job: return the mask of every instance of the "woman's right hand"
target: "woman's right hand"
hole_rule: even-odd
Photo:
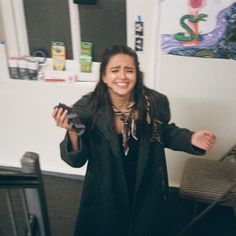
[[[62,108],[56,108],[58,107],[54,108],[52,115],[55,121],[57,126],[63,128],[67,129],[68,131],[69,136],[71,141],[72,150],[74,151],[78,151],[79,147],[79,139],[77,133],[73,130],[71,128],[68,121],[67,116],[68,111],[65,108],[65,110]]]
[[[63,109],[64,108],[56,108],[58,107],[54,108],[52,115],[55,121],[57,126],[63,128],[64,128],[70,131],[71,129],[71,128],[68,121],[67,116],[68,111]]]

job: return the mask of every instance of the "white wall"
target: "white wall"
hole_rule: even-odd
[[[157,36],[158,16],[158,1],[154,0],[143,1],[139,0],[127,0],[128,35],[128,45],[134,47],[134,25],[137,15],[141,16],[144,21],[144,52],[139,53],[142,68],[145,73],[145,81],[148,86],[155,88],[168,95],[172,112],[172,120],[180,126],[189,128],[193,130],[204,129],[211,129],[217,136],[216,146],[205,156],[211,158],[218,158],[235,142],[236,118],[236,97],[235,93],[236,83],[235,76],[236,72],[235,61],[218,59],[206,59],[164,55],[159,55],[157,44],[159,40]],[[38,152],[41,158],[41,166],[43,170],[77,174],[84,174],[85,169],[73,169],[60,160],[58,145],[64,135],[64,131],[56,127],[51,117],[52,107],[61,102],[72,104],[80,97],[94,87],[94,82],[82,82],[75,84],[56,84],[33,81],[15,81],[0,77],[0,108],[1,112],[0,133],[0,165],[13,166],[20,166],[20,158],[27,150]],[[184,160],[191,155],[167,150],[168,169],[171,185],[178,186],[180,179]]]
[[[51,114],[54,106],[61,102],[70,105],[74,103],[79,98],[84,94],[93,89],[94,83],[83,82],[67,84],[61,83],[50,83],[34,81],[26,81],[10,80],[6,81],[0,81],[0,108],[1,112],[0,133],[0,165],[19,167],[20,165],[20,160],[23,154],[27,151],[31,151],[39,153],[40,157],[41,168],[44,170],[69,173],[73,174],[84,174],[85,168],[78,170],[70,167],[60,160],[59,149],[59,144],[63,138],[65,131],[57,127],[53,121]]]
[[[43,170],[77,174],[83,175],[85,172],[85,168],[77,169],[70,167],[60,160],[59,149],[59,144],[64,136],[64,130],[60,129],[56,127],[51,116],[52,108],[60,102],[68,104],[72,104],[84,94],[93,89],[96,83],[92,82],[81,82],[74,84],[48,83],[33,81],[21,81],[11,80],[6,74],[0,77],[0,106],[1,114],[0,131],[0,165],[17,167],[20,166],[20,159],[25,151],[33,151],[39,153],[41,166]],[[150,3],[141,1],[127,0],[128,44],[134,48],[134,24],[139,14],[145,22],[144,52],[139,53],[142,68],[146,76],[146,84],[152,87],[154,86],[153,78],[154,74],[154,61],[157,55],[154,53],[155,43],[155,37],[152,37],[156,23],[156,13],[157,1],[149,0]]]
[[[8,64],[6,54],[6,48],[4,43],[1,44],[0,42],[0,63],[1,67],[0,72],[0,78],[1,78],[0,80],[5,80],[9,78]]]
[[[135,41],[135,34],[134,36],[135,30],[134,26],[137,19],[139,15],[144,23],[144,39],[143,52],[137,52],[139,57],[141,70],[144,72],[144,81],[146,85],[153,88],[157,85],[158,81],[156,81],[156,70],[160,63],[156,63],[159,55],[157,47],[158,43],[158,32],[159,10],[159,0],[126,0],[127,12],[127,42],[130,47],[134,49]]]
[[[3,37],[4,33],[4,28],[2,15],[1,4],[0,7],[0,39],[2,35]]]
[[[161,77],[159,90],[169,96],[173,121],[180,126],[189,128],[193,130],[208,129],[215,133],[217,137],[215,146],[206,154],[205,158],[216,159],[223,155],[236,141],[236,94],[235,90],[236,86],[236,61],[220,59],[210,59],[186,57],[166,55],[162,55],[160,58]],[[167,150],[167,157],[170,181],[172,185],[178,186],[181,176],[183,165],[186,158],[190,156],[189,154]]]
[[[217,140],[215,146],[203,157],[216,159],[223,155],[235,142],[236,134],[236,111],[235,107],[236,101],[236,80],[235,76],[236,70],[236,62],[232,60],[216,59],[196,58],[166,55],[161,54],[158,45],[160,40],[158,36],[159,30],[160,8],[159,4],[161,1],[152,1],[130,0],[127,2],[128,10],[128,42],[131,48],[134,44],[133,23],[136,16],[141,15],[144,20],[144,53],[139,53],[142,68],[145,72],[145,81],[148,86],[152,87],[166,94],[169,98],[172,116],[172,121],[181,127],[185,127],[193,130],[208,129],[216,134]],[[181,152],[176,152],[166,149],[169,180],[171,186],[179,186],[184,162],[191,155]]]

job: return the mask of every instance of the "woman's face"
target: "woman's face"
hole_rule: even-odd
[[[131,56],[124,54],[119,54],[112,56],[106,67],[105,72],[102,79],[107,86],[111,96],[113,99],[118,96],[119,97],[131,98],[130,97],[131,95],[134,87],[136,83],[136,67],[134,61],[134,60]]]

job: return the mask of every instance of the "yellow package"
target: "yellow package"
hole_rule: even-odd
[[[63,42],[59,42],[53,41],[51,47],[51,51],[53,62],[53,69],[56,70],[65,70],[66,54],[65,46]]]
[[[90,42],[81,42],[81,48],[80,53],[81,51],[80,60],[80,70],[81,72],[90,73],[92,72],[92,45],[94,45]]]

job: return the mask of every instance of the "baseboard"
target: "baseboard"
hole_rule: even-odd
[[[45,175],[52,176],[65,178],[72,179],[84,180],[84,176],[82,175],[78,175],[65,173],[49,171],[42,171],[44,170],[41,171],[42,175]],[[20,172],[21,170],[21,168],[19,167],[1,166],[0,167],[0,172],[1,170],[4,171],[15,171]]]

